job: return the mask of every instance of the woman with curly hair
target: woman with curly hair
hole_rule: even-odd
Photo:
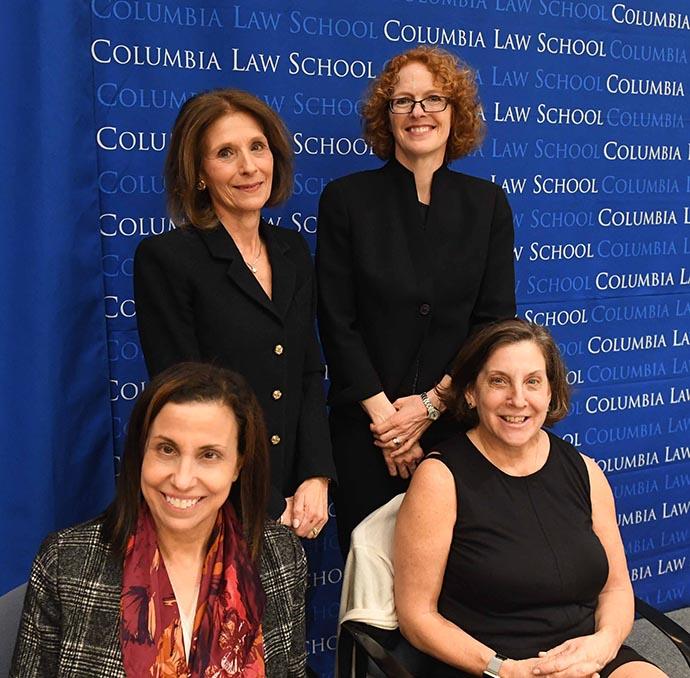
[[[515,314],[512,214],[503,190],[493,183],[450,170],[446,165],[479,147],[485,128],[473,71],[448,52],[423,45],[392,58],[373,84],[364,109],[364,136],[378,157],[388,162],[380,169],[353,174],[329,183],[322,195],[319,209],[317,259],[319,298],[319,325],[330,374],[331,433],[339,482],[336,507],[341,548],[346,555],[351,531],[365,516],[405,488],[426,448],[456,432],[458,427],[443,414],[439,391],[450,383],[450,364],[469,335],[488,322]]]

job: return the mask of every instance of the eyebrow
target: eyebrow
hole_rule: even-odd
[[[425,92],[422,98],[432,95],[436,95],[445,96],[441,88],[433,88]],[[408,97],[415,98],[411,92],[403,90],[402,92],[398,93],[394,93],[390,96],[393,98]]]
[[[486,373],[488,376],[497,375],[506,376],[510,376],[509,374],[504,372],[500,370],[492,370]],[[525,376],[541,375],[546,373],[545,369],[540,368],[526,374]]]
[[[221,451],[226,449],[226,445],[220,442],[216,443],[210,442],[212,443],[206,443],[197,448],[199,450],[204,450],[213,449]],[[151,437],[150,441],[166,442],[176,447],[178,447],[177,443],[172,439],[164,435],[161,434]]]

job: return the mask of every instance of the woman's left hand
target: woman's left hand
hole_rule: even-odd
[[[540,653],[540,657],[533,670],[534,675],[551,676],[567,678],[585,676],[598,676],[598,671],[615,656],[613,639],[606,631],[602,630],[590,635],[573,638],[553,648],[547,652]]]
[[[328,478],[322,477],[313,477],[305,480],[298,487],[292,499],[292,521],[290,525],[298,537],[316,538],[328,520]]]
[[[391,457],[406,453],[418,440],[432,422],[428,417],[427,410],[419,395],[412,395],[399,398],[391,404],[396,408],[396,412],[383,422],[369,425],[374,437],[374,444],[378,447],[392,451]]]

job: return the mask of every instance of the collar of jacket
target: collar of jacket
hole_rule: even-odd
[[[230,279],[245,294],[282,321],[285,317],[293,297],[296,281],[296,271],[295,266],[289,255],[291,247],[285,239],[277,237],[276,228],[261,219],[259,226],[259,233],[265,244],[272,271],[272,298],[268,297],[255,277],[245,263],[233,239],[220,222],[216,227],[197,231],[214,259],[229,261],[227,272]]]
[[[384,171],[399,180],[404,182],[412,189],[416,192],[416,188],[414,180],[414,173],[403,165],[393,156],[384,166]],[[432,178],[432,196],[433,194],[433,189],[437,183],[441,182],[452,173],[444,162],[435,172]]]

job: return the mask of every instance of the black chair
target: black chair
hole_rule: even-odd
[[[354,678],[423,678],[433,674],[433,666],[439,666],[439,662],[411,646],[402,636],[399,631],[382,630],[360,622],[346,621],[341,625],[337,652],[338,658],[337,675],[341,678],[350,678],[354,671]],[[690,669],[690,634],[678,624],[639,598],[635,598],[636,613],[647,620],[667,637],[678,648]]]

